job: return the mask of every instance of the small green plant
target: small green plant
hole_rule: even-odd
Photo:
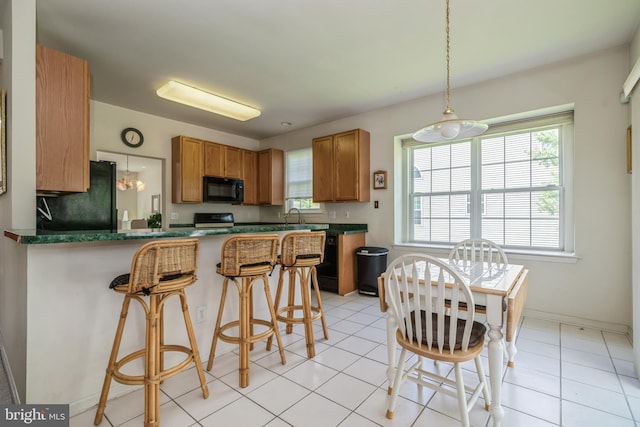
[[[151,214],[147,220],[148,228],[154,229],[157,228],[161,228],[162,224],[162,216],[160,212],[155,213]]]

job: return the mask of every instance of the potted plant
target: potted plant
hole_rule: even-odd
[[[162,226],[162,222],[161,213],[157,212],[150,215],[147,220],[148,228],[153,229],[161,228]]]

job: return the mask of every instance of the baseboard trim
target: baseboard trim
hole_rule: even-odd
[[[580,327],[584,327],[602,330],[605,331],[627,335],[631,340],[632,334],[632,329],[627,325],[581,318],[534,310],[526,309],[523,310],[523,316],[544,320],[548,320]]]

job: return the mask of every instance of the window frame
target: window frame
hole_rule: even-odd
[[[505,251],[516,254],[548,255],[563,257],[574,257],[573,206],[573,156],[574,132],[573,105],[567,108],[515,116],[509,118],[495,119],[488,132],[478,137],[435,144],[420,143],[414,140],[411,135],[400,136],[402,178],[401,182],[402,198],[401,211],[396,213],[401,215],[400,229],[400,245],[449,249],[456,242],[427,242],[415,240],[413,236],[414,220],[412,214],[415,210],[414,202],[410,196],[411,183],[415,174],[415,165],[411,154],[415,148],[431,145],[448,145],[458,142],[471,140],[471,197],[476,199],[475,207],[476,212],[480,198],[494,190],[482,190],[480,166],[480,140],[495,135],[540,128],[552,125],[560,125],[559,163],[560,183],[561,188],[559,224],[560,248],[516,247],[504,246]],[[482,218],[475,212],[470,218],[471,237],[480,237],[476,234],[481,232],[480,222]]]

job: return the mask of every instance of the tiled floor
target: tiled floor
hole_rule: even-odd
[[[198,385],[197,375],[192,369],[168,380],[162,386],[161,423],[165,427],[214,426],[253,427],[262,426],[326,427],[403,426],[459,426],[456,399],[426,390],[420,394],[415,384],[405,383],[392,421],[385,418],[387,400],[385,326],[384,314],[380,313],[377,298],[354,294],[344,297],[323,293],[323,300],[331,339],[324,340],[318,323],[316,330],[316,358],[307,360],[302,327],[296,326],[292,335],[283,335],[287,364],[281,365],[277,349],[267,352],[260,342],[251,355],[250,387],[243,389],[238,387],[237,354],[233,352],[217,355],[214,367],[207,375],[210,397],[204,400]],[[505,368],[503,378],[504,427],[562,426],[629,426],[640,427],[640,382],[633,376],[632,349],[627,336],[530,318],[524,318],[517,340],[518,351],[515,368]],[[108,402],[102,426],[142,426],[143,391],[139,390]],[[491,426],[492,422],[481,401],[470,413],[473,426]],[[92,427],[95,408],[71,418],[71,427]],[[450,365],[441,363],[433,369],[452,370]],[[201,349],[204,358],[209,349]]]

